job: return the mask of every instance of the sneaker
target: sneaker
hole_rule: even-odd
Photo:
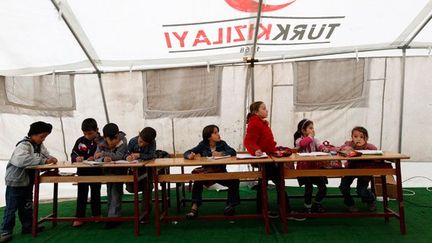
[[[355,213],[353,212],[358,212],[358,210],[356,206],[354,205],[350,205],[352,206],[347,206],[347,210],[350,212]]]
[[[191,211],[185,215],[187,219],[195,219],[198,215],[198,210],[196,209],[191,209]]]
[[[4,234],[3,232],[0,236],[0,242],[8,242],[12,240],[12,233],[6,232]]]
[[[376,203],[374,202],[369,203],[367,204],[368,210],[368,211],[372,212],[376,211],[377,207],[376,208]]]
[[[235,206],[233,205],[227,205],[224,209],[224,215],[227,216],[233,216],[235,213]]]
[[[313,213],[312,212],[312,208],[308,207],[304,207],[303,212],[307,214]]]
[[[28,229],[22,229],[21,234],[30,234],[32,233],[32,229],[30,228]],[[45,228],[45,226],[38,226],[37,231],[38,233],[43,231]]]
[[[323,207],[321,203],[315,203],[317,202],[313,203],[311,210],[312,208],[312,212],[317,213],[325,213],[326,211],[324,207]]]
[[[76,220],[74,221],[73,222],[72,227],[79,227],[83,225],[84,223],[84,222]]]
[[[288,216],[287,215],[287,220],[301,221],[305,221],[307,219],[304,217],[299,216],[295,215],[298,213],[294,211],[290,211],[289,213],[294,215]]]

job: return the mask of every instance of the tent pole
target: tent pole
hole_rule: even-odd
[[[255,88],[254,69],[254,63],[258,60],[255,60],[256,50],[257,46],[257,42],[259,27],[261,16],[263,0],[259,0],[259,6],[258,10],[257,15],[255,26],[254,37],[252,51],[251,59],[247,61],[250,62],[250,68],[251,76],[250,74],[251,82],[251,96],[252,102],[255,102]]]
[[[96,71],[97,73],[101,73],[93,59],[84,45],[80,39],[77,34],[72,27],[70,23],[63,14],[61,16],[63,20],[74,37],[83,51],[90,62]],[[55,7],[57,11],[60,11],[60,7],[59,6],[56,2],[56,0],[51,0],[52,3]]]
[[[103,102],[104,110],[107,123],[110,123],[110,119],[109,118],[107,105],[104,91],[101,75],[100,71],[97,75],[98,75],[98,78],[100,89]]]
[[[401,95],[400,100],[401,98],[400,107],[400,118],[399,131],[399,135],[398,152],[401,153],[402,149],[403,122],[404,102],[404,90],[405,82],[406,62],[406,49],[405,47],[401,49],[403,54],[402,58],[402,62],[401,81]]]
[[[384,120],[385,102],[385,95],[387,76],[387,58],[385,58],[384,75],[383,85],[381,105],[381,115],[380,140],[380,144],[379,148],[382,149],[383,141],[383,134]]]
[[[411,43],[415,38],[423,29],[430,21],[432,18],[432,13],[427,19],[421,26],[408,41],[404,44],[402,48],[407,49],[405,48],[409,48],[409,46]]]

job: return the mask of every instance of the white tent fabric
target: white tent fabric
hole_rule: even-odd
[[[404,45],[411,39],[432,14],[432,2],[427,0],[406,1],[382,0],[348,1],[342,0],[318,1],[266,0],[257,26],[257,9],[253,8],[257,1],[222,0],[202,1],[198,0],[170,1],[164,0],[151,2],[135,0],[117,1],[87,0],[2,0],[0,4],[0,28],[1,32],[0,59],[0,74],[6,75],[27,74],[65,70],[93,70],[88,57],[100,71],[139,69],[149,69],[179,66],[191,66],[212,64],[241,63],[252,55],[256,29],[256,58],[261,61],[327,54],[395,49]],[[413,47],[418,46],[426,49],[432,45],[431,23],[429,23],[413,41]],[[284,6],[270,11],[275,4]],[[74,34],[80,44],[75,39]]]
[[[0,74],[3,81],[26,75],[31,76],[50,74],[39,78],[46,80],[55,75],[72,75],[74,105],[71,109],[20,114],[17,109],[0,109],[0,159],[8,160],[16,143],[27,133],[29,124],[41,120],[51,123],[55,129],[45,142],[52,154],[62,160],[67,159],[75,139],[81,135],[80,124],[83,119],[93,116],[98,122],[101,129],[108,119],[118,124],[130,139],[146,126],[152,126],[158,131],[158,148],[171,152],[181,153],[199,141],[202,127],[209,124],[218,124],[223,138],[236,149],[241,151],[245,124],[246,107],[253,100],[264,100],[270,111],[270,121],[278,144],[291,146],[296,124],[303,116],[315,121],[318,136],[338,145],[349,138],[349,130],[357,124],[369,128],[371,142],[385,150],[402,151],[412,156],[412,161],[432,161],[429,145],[424,137],[432,134],[432,128],[427,124],[432,118],[431,99],[428,92],[431,88],[432,68],[432,0],[403,1],[399,0],[370,0],[358,1],[332,0],[324,1],[302,0],[186,0],[180,1],[97,0],[0,0]],[[146,72],[159,69],[196,66],[222,69],[218,111],[210,116],[197,116],[183,117],[169,116],[153,119],[146,115]],[[295,61],[330,60],[337,58],[352,58],[366,61],[365,84],[367,91],[361,98],[366,102],[363,106],[346,105],[332,109],[301,110],[295,105],[296,86]],[[4,106],[5,97],[14,93],[7,93],[0,84],[0,106]],[[413,164],[411,174],[419,175],[418,164]]]
[[[271,112],[269,117],[276,139],[280,145],[293,146],[292,136],[296,128],[296,123],[305,116],[316,122],[319,137],[329,140],[336,145],[342,144],[349,136],[350,129],[356,125],[363,125],[369,129],[371,142],[386,150],[398,151],[401,93],[401,74],[402,58],[372,58],[364,60],[367,66],[366,84],[367,90],[367,105],[358,107],[349,105],[334,109],[302,111],[297,110],[293,98],[295,94],[293,63],[286,63],[266,65],[256,65],[255,70],[255,99],[264,101]],[[172,152],[181,153],[196,144],[200,139],[201,129],[208,124],[220,125],[222,137],[237,150],[241,150],[246,112],[246,67],[241,66],[223,67],[221,83],[220,112],[215,116],[195,116],[180,118],[169,117],[153,119],[146,117],[143,108],[144,95],[143,93],[142,72],[107,74],[102,75],[108,111],[111,122],[115,122],[130,138],[136,135],[144,126],[152,126],[158,131],[158,148]],[[96,75],[75,75],[75,87],[76,108],[70,116],[46,117],[4,113],[0,115],[0,128],[2,132],[0,143],[0,158],[8,159],[15,145],[26,133],[31,122],[39,120],[43,120],[53,124],[54,130],[46,142],[53,154],[61,159],[65,159],[77,137],[81,136],[80,122],[87,117],[94,117],[99,123],[100,129],[106,123],[106,119]],[[428,93],[432,76],[432,58],[427,57],[407,58],[404,111],[403,118],[402,151],[411,155],[413,161],[432,161],[432,155],[428,152],[429,144],[419,141],[422,134],[432,134],[432,128],[426,124],[432,119],[431,100]]]

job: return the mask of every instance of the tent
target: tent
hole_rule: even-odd
[[[237,150],[241,150],[248,104],[255,100],[263,100],[268,106],[270,113],[269,119],[278,144],[290,146],[297,122],[306,116],[316,123],[318,136],[339,145],[349,138],[351,127],[361,124],[369,129],[370,141],[385,150],[400,151],[410,155],[415,162],[432,161],[428,143],[423,141],[425,136],[432,134],[432,128],[428,124],[432,117],[432,108],[430,95],[432,72],[432,1],[379,1],[243,0],[127,1],[41,0],[2,0],[0,4],[0,159],[8,159],[15,145],[26,133],[31,122],[42,120],[52,123],[55,129],[46,142],[52,154],[62,160],[67,159],[75,139],[81,135],[80,124],[84,118],[95,117],[101,127],[108,121],[117,123],[130,139],[146,126],[152,126],[158,131],[158,148],[171,152],[181,153],[199,141],[202,127],[213,123],[220,126],[222,137]],[[418,166],[425,168],[427,164],[412,163],[409,170],[410,175],[428,175],[417,170]]]

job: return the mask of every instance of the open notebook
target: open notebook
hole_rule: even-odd
[[[269,156],[265,153],[264,153],[260,156],[256,156],[248,154],[237,154],[236,157],[238,159],[255,159],[262,158],[266,158]]]
[[[106,163],[122,164],[137,163],[138,163],[138,160],[129,161],[125,160],[120,160],[116,161],[108,162]],[[88,161],[87,160],[83,161],[84,164],[93,165],[98,166],[96,165],[101,165],[105,163],[107,162],[96,161]]]
[[[355,150],[358,152],[362,153],[364,155],[383,155],[383,151],[381,150]]]
[[[209,160],[216,160],[228,158],[232,157],[229,155],[224,155],[226,156],[211,156],[206,158]]]
[[[303,157],[312,156],[327,156],[331,155],[330,153],[322,152],[311,152],[309,153],[298,153],[298,155]]]

